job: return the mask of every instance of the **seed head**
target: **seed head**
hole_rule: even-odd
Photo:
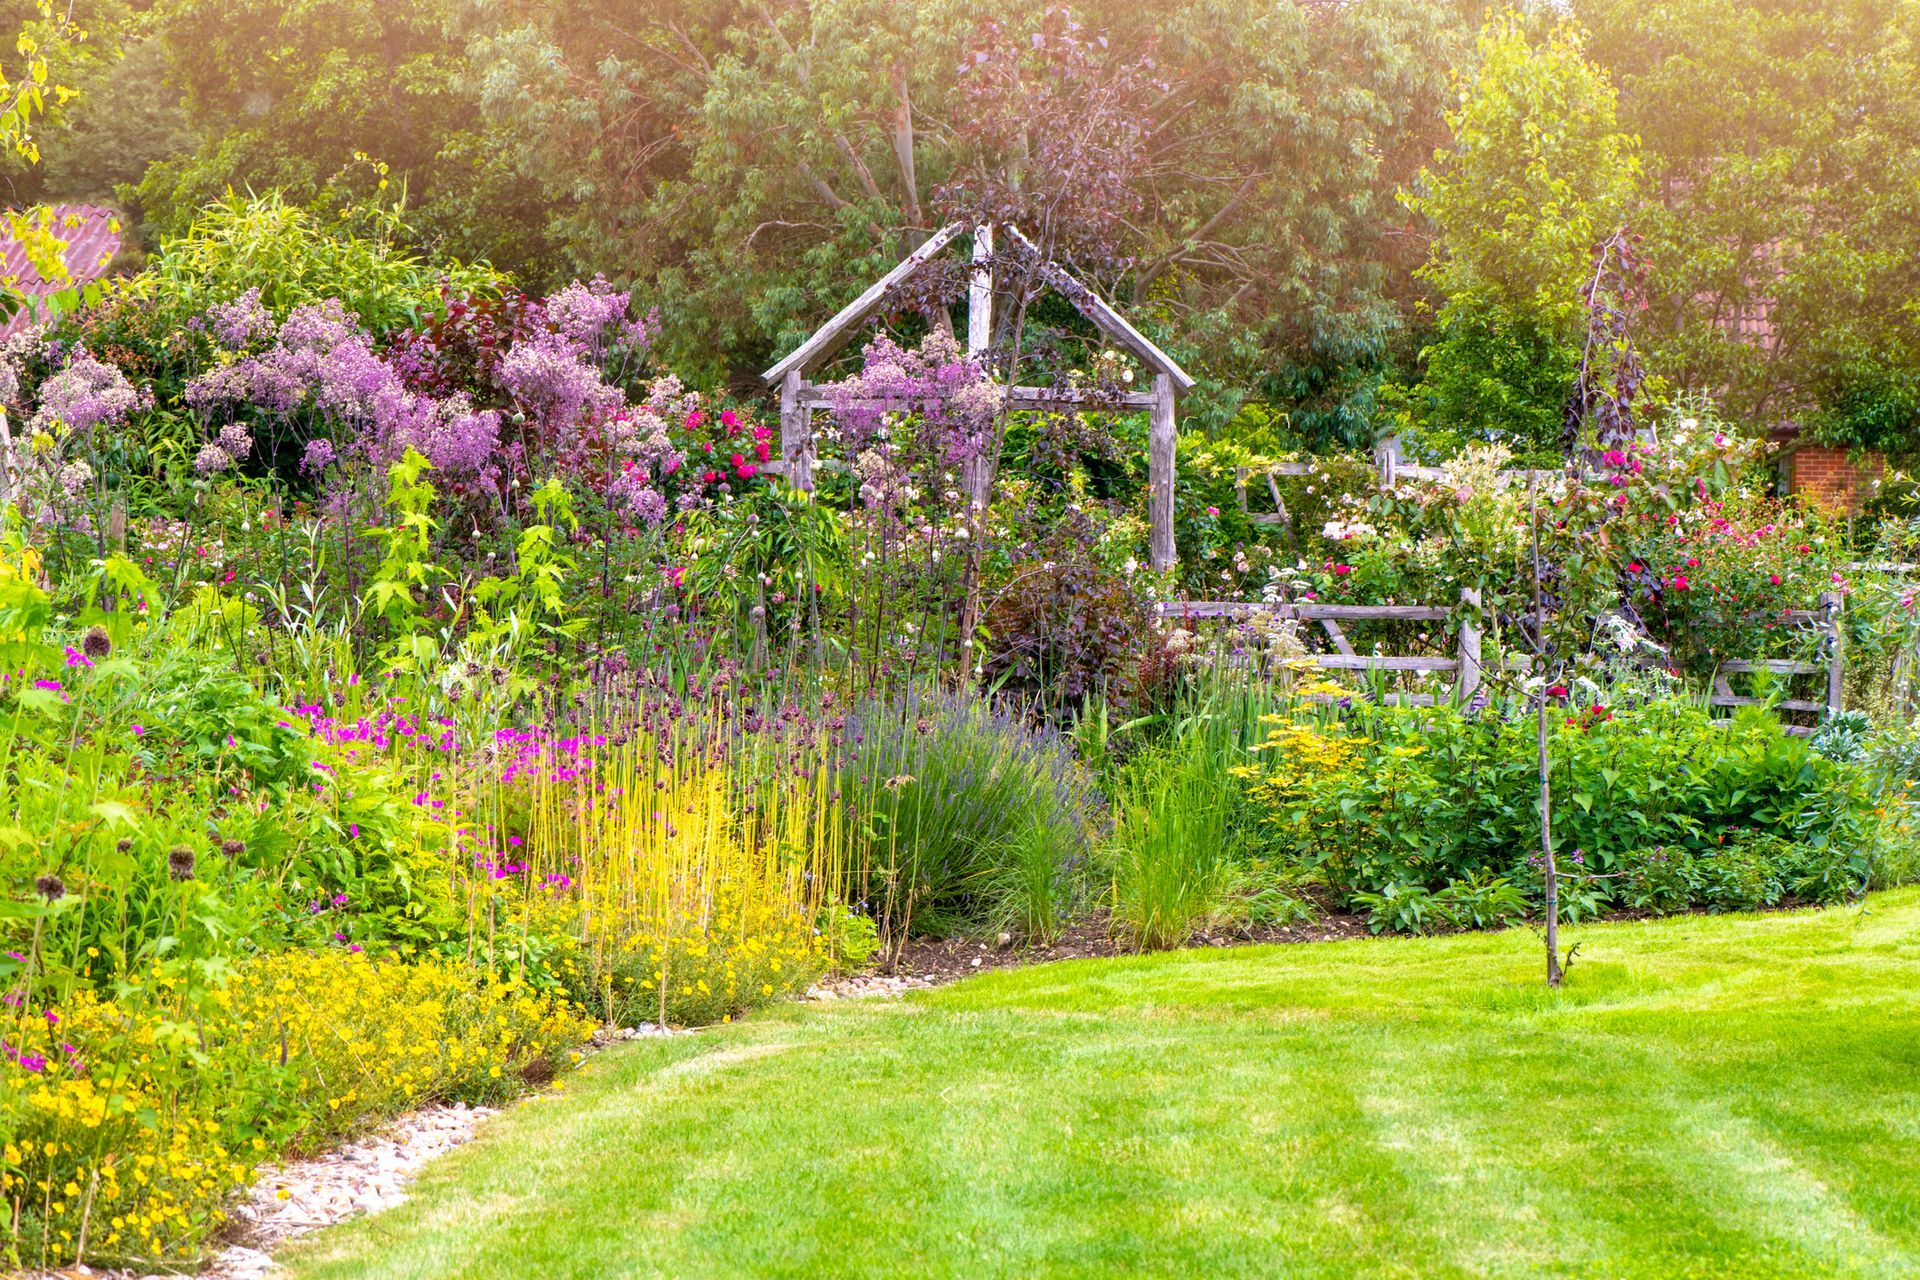
[[[57,902],[65,896],[66,890],[63,880],[58,876],[50,873],[36,878],[35,886],[40,895],[50,904]]]
[[[81,644],[82,652],[91,660],[98,662],[110,656],[113,647],[113,643],[109,634],[103,626],[94,625],[85,632]]]
[[[187,881],[194,878],[196,866],[196,858],[192,849],[184,844],[173,846],[168,855],[168,871],[171,878],[176,881]]]
[[[244,842],[237,839],[225,839],[221,845],[221,850],[224,856],[230,859],[238,857],[245,852],[246,846]]]

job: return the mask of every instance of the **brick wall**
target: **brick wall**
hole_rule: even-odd
[[[1788,492],[1809,497],[1824,505],[1857,514],[1866,500],[1871,496],[1885,472],[1885,458],[1878,453],[1867,453],[1854,460],[1847,449],[1805,444],[1795,450],[1783,460]]]

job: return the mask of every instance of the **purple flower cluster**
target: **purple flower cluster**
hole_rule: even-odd
[[[909,415],[920,420],[942,465],[956,465],[980,454],[1003,402],[1003,391],[991,381],[981,363],[964,355],[953,336],[934,332],[916,349],[907,350],[882,334],[864,349],[862,372],[832,387],[829,411],[855,453],[882,434],[889,415]]]
[[[217,362],[187,383],[183,401],[209,426],[228,424],[200,448],[193,465],[203,477],[227,472],[252,455],[271,467],[280,448],[298,447],[301,470],[317,476],[344,462],[382,469],[413,448],[434,466],[438,486],[457,497],[501,496],[510,471],[538,479],[550,471],[591,487],[631,514],[629,526],[658,526],[671,514],[665,482],[686,463],[672,439],[672,429],[698,412],[698,400],[669,378],[655,383],[643,403],[630,403],[621,370],[645,356],[657,328],[657,317],[630,317],[631,296],[599,278],[560,289],[545,299],[493,310],[463,302],[449,309],[446,332],[473,347],[467,358],[425,376],[419,341],[382,348],[336,300],[296,307],[277,323],[255,289],[210,308],[199,324],[221,347]],[[505,432],[502,405],[517,411],[515,431]]]
[[[585,285],[576,281],[543,300],[544,316],[553,333],[568,345],[602,363],[614,356],[641,356],[651,344],[658,327],[657,313],[639,319],[629,317],[630,293],[613,289],[603,276],[597,276]]]
[[[625,407],[625,394],[605,382],[599,370],[585,360],[580,347],[559,333],[543,333],[531,341],[519,343],[502,359],[496,377],[528,417],[562,440],[585,425]]]
[[[308,442],[304,449],[301,464],[302,470],[311,474],[320,474],[336,460],[336,451],[331,441],[323,437],[318,437]]]
[[[208,307],[205,326],[222,346],[235,350],[245,349],[256,342],[271,338],[275,328],[272,317],[261,301],[259,287],[253,287],[229,302]]]
[[[82,347],[73,348],[64,367],[40,385],[40,405],[28,425],[30,431],[53,430],[60,425],[76,435],[85,435],[100,426],[122,425],[130,413],[152,407],[151,392],[133,386],[119,369],[96,359]]]
[[[494,410],[475,410],[463,392],[439,400],[409,392],[376,418],[375,453],[383,460],[398,459],[410,447],[421,453],[440,472],[458,477],[476,477],[490,486],[497,477],[496,457],[500,449],[500,415]]]
[[[371,338],[332,299],[323,304],[295,307],[264,350],[210,370],[189,382],[184,395],[189,406],[206,416],[248,408],[270,417],[309,419],[294,433],[309,435],[300,463],[310,473],[322,472],[339,458],[335,438],[351,441],[361,456],[381,467],[414,448],[450,479],[491,491],[498,482],[499,414],[474,408],[463,393],[441,399],[408,389],[397,370],[374,350]],[[248,439],[244,430],[229,422],[217,443],[206,446],[195,460],[196,470],[209,475],[225,469],[245,455],[233,442]],[[266,334],[249,320],[249,339]]]

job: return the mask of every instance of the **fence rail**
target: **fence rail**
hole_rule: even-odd
[[[1309,656],[1322,670],[1372,673],[1455,672],[1454,688],[1447,700],[1424,694],[1396,693],[1395,699],[1411,705],[1430,705],[1443,701],[1463,701],[1471,697],[1481,683],[1480,595],[1476,590],[1463,589],[1454,656],[1357,654],[1340,623],[1371,621],[1447,621],[1453,617],[1453,608],[1429,605],[1346,605],[1283,601],[1264,603],[1221,601],[1168,601],[1155,606],[1159,618],[1174,620],[1248,620],[1255,617],[1318,623],[1335,651]]]
[[[1730,708],[1770,705],[1779,710],[1834,715],[1844,709],[1845,636],[1838,623],[1843,600],[1838,592],[1823,593],[1819,609],[1786,611],[1786,619],[1817,629],[1823,633],[1821,647],[1826,659],[1819,662],[1779,659],[1729,659],[1721,662],[1714,673],[1708,698],[1709,706]],[[1762,673],[1788,677],[1825,674],[1825,687],[1823,699],[1786,698],[1776,700],[1736,694],[1728,676]],[[1805,726],[1788,726],[1790,732],[1811,732]]]
[[[1454,656],[1357,654],[1340,623],[1370,621],[1449,621],[1457,609],[1433,605],[1347,605],[1302,601],[1253,602],[1208,600],[1160,602],[1154,610],[1162,621],[1247,621],[1256,617],[1319,623],[1335,652],[1308,655],[1323,670],[1369,673],[1456,672],[1451,698],[1405,693],[1393,696],[1410,705],[1430,705],[1444,701],[1465,702],[1480,687],[1483,672],[1479,592],[1462,590]],[[1827,592],[1818,609],[1783,611],[1782,619],[1821,630],[1824,661],[1788,659],[1729,659],[1720,663],[1713,674],[1707,698],[1710,707],[1770,706],[1778,711],[1835,714],[1844,708],[1845,636],[1838,623],[1842,600],[1838,592]],[[1735,693],[1728,677],[1757,674],[1785,676],[1825,675],[1824,697],[1771,699]],[[1521,654],[1507,659],[1509,670],[1532,665]],[[1788,725],[1789,732],[1809,733],[1809,726]]]

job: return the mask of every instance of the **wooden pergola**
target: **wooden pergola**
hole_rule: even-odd
[[[1175,565],[1173,514],[1176,455],[1176,402],[1194,386],[1194,379],[1104,300],[1055,261],[1040,260],[1038,278],[1057,291],[1115,345],[1128,351],[1153,373],[1152,389],[1096,398],[1066,389],[1015,385],[1006,390],[1009,408],[1040,410],[1077,407],[1091,403],[1149,410],[1149,507],[1152,565],[1162,571]],[[764,381],[781,392],[781,469],[795,486],[810,490],[815,459],[811,412],[830,403],[829,388],[809,381],[807,377],[847,344],[870,318],[882,309],[893,291],[916,274],[970,228],[957,221],[941,229],[763,374]],[[967,351],[975,359],[985,356],[993,345],[993,243],[998,229],[1039,258],[1037,248],[1012,224],[973,226],[972,267],[968,295]]]

